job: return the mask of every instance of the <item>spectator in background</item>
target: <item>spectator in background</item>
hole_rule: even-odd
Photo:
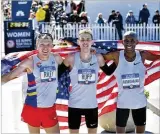
[[[62,32],[63,36],[67,36],[67,30],[64,29],[64,26],[67,25],[68,21],[69,21],[68,17],[65,12],[64,12],[60,18],[60,27],[62,27]]]
[[[32,5],[31,9],[33,12],[37,12],[38,8],[37,2],[33,2]]]
[[[96,23],[102,26],[103,25],[107,22],[106,21],[102,16],[102,13],[99,13],[96,19],[95,23]],[[102,33],[104,33],[104,28],[100,28],[99,31],[99,38],[102,39],[104,39],[102,37]]]
[[[134,11],[130,10],[127,15],[126,18],[125,22],[127,23],[125,24],[136,24],[136,20],[134,14],[133,16],[133,12]]]
[[[63,0],[59,0],[59,2],[62,6],[63,7],[64,7],[64,3]]]
[[[50,0],[48,4],[50,12],[51,11],[52,12],[53,11],[54,1]]]
[[[38,4],[42,6],[43,6],[43,4],[42,0],[39,0]]]
[[[56,4],[58,5],[59,4],[59,0],[57,0],[53,3]]]
[[[49,10],[49,6],[50,5],[46,4],[45,5],[43,8],[43,9],[46,13],[45,16],[45,20],[43,21],[47,22],[50,22],[51,16],[51,14]]]
[[[32,20],[33,29],[34,31],[37,27],[38,25],[38,21],[37,23],[35,12],[31,11],[30,13],[30,17],[29,20]]]
[[[80,13],[85,11],[85,1],[84,0],[80,0],[82,1],[78,4],[76,9],[78,14],[80,14]]]
[[[60,24],[62,27],[68,23],[68,17],[65,12],[64,12],[61,17],[60,22]]]
[[[46,14],[46,13],[43,9],[41,5],[40,6],[39,4],[38,9],[36,13],[36,20],[39,22],[44,22]]]
[[[107,21],[103,18],[102,13],[99,13],[96,19],[95,23],[99,24],[100,25],[107,23],[105,22]]]
[[[74,9],[73,14],[70,15],[70,19],[69,19],[71,23],[76,23],[80,22],[80,19],[79,14],[78,16],[76,9],[75,11]]]
[[[4,14],[5,20],[7,18],[8,14],[8,9],[10,9],[6,6],[5,8],[4,6],[4,12],[3,10]]]
[[[75,9],[76,11],[76,7],[77,7],[73,0],[71,0],[71,4],[70,2],[71,6],[71,12],[72,14]]]
[[[64,2],[65,7],[65,11],[68,17],[69,15],[70,17],[71,11],[71,6],[70,2],[69,2],[66,0],[65,0],[65,4]]]
[[[140,10],[139,15],[139,23],[143,23],[141,24],[145,23],[147,26],[148,22],[148,18],[150,17],[150,13],[147,7],[147,4],[144,4],[142,10]]]
[[[38,7],[39,3],[38,0],[34,0],[34,1]]]
[[[88,23],[91,23],[91,20],[90,15],[89,17],[87,12],[84,12],[84,14],[87,18],[88,19]]]
[[[85,13],[86,12],[81,12],[79,16],[80,16],[80,21],[82,25],[86,25],[88,23],[88,19]]]
[[[152,19],[152,22],[156,25],[160,26],[160,17],[159,10],[157,10],[156,9],[155,14]],[[155,34],[153,38],[156,40],[160,40],[160,27],[159,29],[155,29]]]
[[[115,21],[114,19],[113,24],[115,24],[116,29],[118,33],[119,39],[120,40],[122,40],[122,30],[124,30],[123,25],[123,18],[119,11],[117,11],[116,14]]]
[[[115,10],[112,10],[111,15],[109,15],[108,24],[112,23],[113,25],[113,22],[116,18],[116,14]]]
[[[156,9],[155,14],[152,19],[152,21],[156,26],[156,24],[160,24],[160,17],[159,10],[157,10]]]
[[[64,12],[63,7],[58,0],[56,2],[55,0],[54,7],[54,14],[55,20],[57,24],[60,22],[61,17],[63,13]]]
[[[42,31],[42,25],[44,24],[46,15],[46,10],[45,12],[40,4],[38,7],[38,9],[36,13],[36,19],[38,23],[39,29],[40,34]]]
[[[9,6],[5,6],[7,7],[4,7],[4,18],[5,20],[10,19],[11,19],[11,8]]]
[[[63,10],[64,11],[63,5],[64,7],[63,1],[56,0],[54,3],[54,9],[57,10]]]

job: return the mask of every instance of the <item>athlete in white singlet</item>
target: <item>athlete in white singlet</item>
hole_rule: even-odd
[[[25,60],[18,65],[18,67],[9,73],[3,76],[2,77],[2,82],[5,83],[13,79],[21,74],[25,71],[27,72],[28,82],[28,87],[27,89],[25,101],[23,109],[21,116],[22,116],[22,120],[28,124],[29,132],[32,133],[40,133],[40,127],[42,127],[45,129],[46,133],[60,133],[57,117],[56,112],[55,105],[56,97],[56,93],[58,85],[58,76],[57,72],[58,67],[62,62],[63,61],[61,57],[57,54],[53,54],[52,55],[51,50],[53,47],[53,39],[51,35],[46,33],[44,34],[40,34],[37,40],[36,47],[37,45],[38,54],[36,54]]]
[[[116,127],[117,133],[125,133],[125,129],[129,114],[130,109],[132,112],[133,119],[136,127],[136,133],[144,133],[145,131],[146,119],[146,108],[147,102],[146,98],[144,94],[144,86],[146,69],[144,65],[145,60],[155,61],[156,60],[160,59],[160,55],[158,56],[145,51],[139,51],[135,50],[135,48],[138,43],[138,41],[136,33],[132,31],[129,31],[124,34],[123,40],[124,50],[109,53],[109,54],[104,55],[105,60],[112,60],[116,63],[117,67],[114,73],[118,86],[118,97],[117,101],[116,122]]]
[[[79,133],[79,129],[82,115],[86,116],[85,117],[86,123],[88,129],[88,133],[97,133],[98,119],[98,107],[96,95],[97,87],[98,76],[98,72],[100,68],[108,75],[109,75],[115,71],[116,65],[113,65],[110,67],[107,66],[104,59],[102,55],[100,54],[94,55],[96,54],[91,53],[91,47],[94,42],[93,42],[91,30],[86,29],[79,31],[79,35],[78,44],[80,47],[80,52],[70,55],[64,60],[64,66],[69,67],[70,69],[70,77],[71,81],[72,89],[70,92],[69,102],[68,115],[68,121],[69,125],[70,133]]]

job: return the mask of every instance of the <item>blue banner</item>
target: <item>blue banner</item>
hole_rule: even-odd
[[[32,29],[32,21],[4,21],[4,28],[5,32],[4,30],[5,37],[4,35],[5,41],[5,54],[11,53],[12,52],[29,51],[34,50],[34,31]]]
[[[16,21],[17,20],[28,20],[30,13],[31,6],[32,4],[32,0],[12,0],[12,20]]]

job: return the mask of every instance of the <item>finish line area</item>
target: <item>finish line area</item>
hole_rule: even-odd
[[[126,110],[129,115],[128,109],[123,111],[123,108],[132,109],[133,115],[133,119],[131,111],[126,126],[126,133],[134,133],[134,120],[136,125],[137,133],[145,130],[145,134],[149,134],[160,133],[160,38],[160,21],[156,21],[150,18],[155,16],[155,12],[159,14],[159,10],[155,11],[155,9],[160,9],[160,1],[147,3],[149,16],[147,20],[143,22],[141,18],[139,8],[142,6],[145,10],[147,7],[144,0],[138,3],[138,4],[130,0],[123,2],[120,7],[116,5],[117,1],[108,1],[102,0],[98,2],[90,0],[76,0],[72,3],[66,0],[57,0],[57,2],[53,0],[41,0],[36,2],[32,0],[23,1],[19,0],[8,1],[4,0],[2,7],[2,14],[1,19],[4,20],[1,29],[2,38],[1,42],[1,84],[2,103],[1,118],[2,118],[1,133],[8,134],[13,133],[17,134],[26,133],[65,133],[78,133],[77,128],[72,126],[76,125],[77,117],[81,118],[81,125],[79,131],[80,134],[89,132],[102,134],[106,134],[124,132],[123,126],[123,114]],[[112,58],[104,58],[103,61],[97,57],[98,54],[106,54],[120,49],[119,57],[111,55]],[[111,60],[115,61],[117,69],[112,72],[113,75],[108,76],[104,74],[105,70],[109,71],[108,67]],[[69,63],[65,65],[65,57],[71,53],[79,54],[74,62],[73,65]],[[74,111],[70,117],[70,109],[91,110],[91,108],[97,108],[96,115],[89,112],[80,112],[80,116]],[[63,64],[66,66],[64,76],[57,76],[64,71],[59,69]],[[74,66],[77,67],[77,74],[70,75]],[[50,56],[51,52],[60,54],[59,58]],[[116,109],[120,108],[123,112],[116,117]],[[127,22],[127,17],[134,17],[134,22]],[[147,52],[139,52],[139,49],[153,53],[148,56]],[[120,89],[127,89],[127,92],[120,94]],[[15,69],[11,75],[3,75]],[[146,102],[145,90],[149,96]],[[141,107],[143,112],[141,114],[137,112]],[[70,9],[72,5],[76,7],[74,10]],[[97,55],[91,56],[95,50]],[[79,76],[75,84],[72,82]],[[92,63],[92,58],[94,61],[94,56],[97,60]],[[30,105],[32,109],[24,107]],[[28,57],[29,64],[25,61]],[[92,131],[89,128],[97,128]],[[122,65],[118,64],[121,59]],[[69,131],[68,126],[73,129]],[[94,85],[89,86],[87,85],[94,83]],[[96,121],[92,122],[95,116]],[[84,123],[86,118],[87,126]],[[121,126],[123,131],[120,130],[119,126]],[[139,21],[137,18],[139,11]],[[43,14],[43,18],[38,16]],[[122,18],[126,15],[126,20]],[[23,51],[28,52],[23,55]],[[118,70],[119,65],[122,70]],[[104,63],[100,65],[101,60]],[[47,58],[45,54],[49,54]],[[129,62],[133,62],[132,66]],[[118,125],[117,121],[121,121]],[[100,5],[103,8],[99,9]],[[30,62],[34,63],[31,66]],[[72,122],[69,118],[72,117]],[[104,71],[101,67],[105,68]],[[100,66],[105,64],[106,66]],[[79,64],[80,59],[81,65]]]
[[[21,113],[23,106],[22,84],[22,81],[23,77],[19,77],[21,78],[18,78],[9,82],[2,86],[2,133],[28,133],[28,129],[27,124],[22,121],[21,120]],[[159,129],[160,121],[160,117],[158,116],[160,112],[159,109],[160,109],[159,98],[159,91],[160,83],[159,79],[157,80],[145,87],[146,90],[149,91],[150,96],[148,102],[149,102],[148,105],[147,116],[146,129],[146,133],[160,133],[160,127]],[[87,129],[85,125],[82,125],[80,129],[80,133],[87,133]],[[107,133],[99,124],[98,129],[98,133]],[[61,131],[61,133],[68,133],[69,131],[68,129],[66,130]],[[44,133],[44,131],[45,130],[41,129],[41,133]],[[4,55],[3,52],[2,55]],[[2,48],[4,47],[3,45]]]

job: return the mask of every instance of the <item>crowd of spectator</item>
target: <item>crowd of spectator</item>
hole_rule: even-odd
[[[30,17],[29,19],[33,20],[34,27],[41,23],[46,22],[53,22],[56,24],[58,24],[63,27],[65,25],[69,23],[70,24],[74,24],[76,23],[85,25],[86,24],[91,23],[90,18],[87,14],[86,10],[85,9],[85,0],[81,0],[79,3],[75,3],[75,1],[73,0],[67,1],[69,0],[51,0],[47,2],[45,2],[41,0],[33,0],[32,6],[30,12]],[[95,23],[102,25],[105,24],[109,24],[116,27],[120,39],[122,38],[123,22],[123,17],[120,12],[121,11],[112,10],[110,15],[109,15],[108,19],[104,19],[102,13],[99,13],[95,21]],[[143,23],[148,24],[148,18],[150,17],[150,13],[148,7],[147,9],[147,4],[144,4],[142,8],[139,13],[139,17],[140,18],[136,19],[132,10],[129,10],[125,18],[125,23],[128,24],[141,24]],[[10,19],[11,17],[11,8],[10,4],[6,3],[2,6],[4,6],[4,18],[6,19]],[[160,24],[160,15],[159,10],[155,10],[155,14],[152,18],[152,22],[157,25],[158,24]]]

